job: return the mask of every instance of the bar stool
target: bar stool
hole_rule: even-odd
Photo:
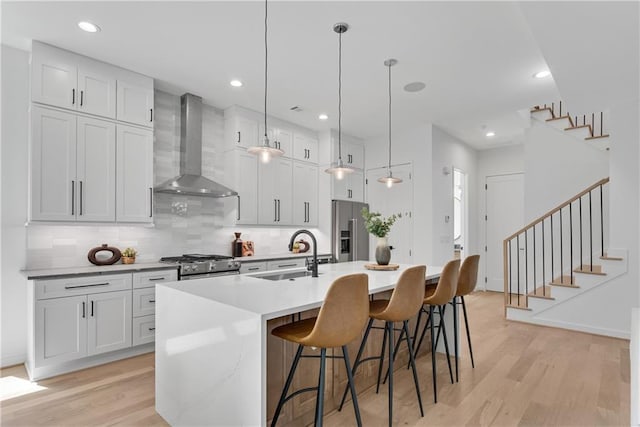
[[[430,328],[431,344],[432,370],[432,376],[434,395],[434,402],[437,403],[436,359],[435,354],[437,339],[434,335],[434,308],[437,308],[440,319],[438,326],[438,336],[442,330],[444,340],[447,360],[450,376],[453,384],[453,378],[449,353],[448,343],[444,318],[444,306],[452,300],[456,293],[457,284],[459,275],[460,260],[456,259],[448,262],[443,269],[436,288],[432,294],[424,297],[423,304],[421,311],[427,313],[428,317],[423,329],[417,346],[415,352],[416,355],[424,338],[427,328]],[[420,314],[418,320],[415,332],[419,329]],[[458,336],[455,329],[456,323],[454,320],[454,335]],[[426,304],[429,308],[428,313],[424,306]]]
[[[368,276],[364,274],[353,274],[337,278],[330,287],[317,317],[307,319],[280,326],[271,331],[274,336],[299,344],[297,351],[274,415],[271,426],[275,426],[283,406],[291,398],[304,392],[317,391],[315,421],[314,426],[322,426],[326,358],[343,358],[348,378],[348,386],[351,392],[355,414],[358,426],[362,425],[348,353],[346,345],[358,337],[367,321],[369,300],[368,295]],[[314,355],[302,356],[303,348],[310,347],[321,348],[319,379],[318,386],[299,390],[287,396],[296,368],[301,357],[319,357]],[[343,356],[326,356],[326,348],[342,347]]]
[[[361,363],[371,360],[379,360],[376,392],[378,394],[386,343],[388,339],[389,380],[388,389],[389,423],[391,427],[393,416],[393,363],[395,355],[394,348],[394,322],[402,322],[401,339],[404,335],[407,344],[421,416],[424,414],[414,356],[413,346],[408,327],[408,321],[419,312],[424,296],[424,289],[426,266],[423,265],[409,268],[402,273],[391,296],[390,300],[372,300],[369,304],[369,321],[352,370],[352,377],[356,372],[357,368]],[[384,336],[380,355],[361,359],[371,328],[376,329],[384,329]],[[373,326],[373,320],[381,320],[385,322],[384,328]],[[346,398],[347,390],[345,389],[339,408],[341,410]]]
[[[457,320],[457,305],[461,304],[463,309],[466,333],[470,353],[472,368],[475,368],[470,335],[468,320],[464,296],[472,293],[475,289],[477,282],[477,278],[479,265],[480,255],[472,255],[467,257],[466,257],[460,269],[456,294],[453,301],[454,313]],[[457,359],[458,355],[456,345],[456,379],[457,377]]]

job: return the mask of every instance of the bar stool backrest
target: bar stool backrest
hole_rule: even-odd
[[[456,294],[458,296],[464,296],[469,294],[474,291],[477,283],[477,279],[480,255],[472,255],[467,257],[466,257],[460,269]]]
[[[387,306],[382,315],[391,321],[402,321],[407,320],[416,315],[422,306],[425,292],[425,286],[426,266],[422,265],[406,269],[400,276]]]
[[[368,286],[368,275],[363,273],[343,276],[335,280],[330,287],[326,295],[313,329],[305,339],[308,345],[323,348],[341,347],[359,337],[368,319],[369,309]]]
[[[448,262],[443,269],[435,291],[430,297],[424,299],[424,304],[435,305],[444,305],[451,301],[456,294],[460,265],[460,260],[456,259]]]

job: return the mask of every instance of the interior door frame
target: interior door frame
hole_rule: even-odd
[[[484,229],[484,260],[483,264],[484,272],[484,278],[481,282],[482,290],[486,292],[487,290],[488,266],[487,247],[488,249],[488,229],[487,224],[488,206],[487,202],[488,180],[490,178],[512,176],[518,175],[522,176],[524,185],[525,172],[523,171],[521,172],[499,173],[495,174],[485,175],[484,180],[484,199],[483,197],[484,205],[484,221],[482,221]]]
[[[455,193],[455,173],[457,172],[462,175],[463,185],[462,204],[461,209],[463,220],[461,226],[461,234],[464,238],[464,245],[460,252],[461,259],[464,259],[463,255],[469,246],[469,202],[468,197],[469,189],[468,174],[461,168],[453,166],[452,169],[452,189]],[[455,198],[452,193],[453,227],[454,231],[452,235],[455,248]]]

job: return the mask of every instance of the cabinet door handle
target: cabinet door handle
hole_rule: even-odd
[[[83,106],[83,95],[84,91],[82,89],[80,92],[80,106]]]
[[[148,328],[149,331],[155,331],[156,328],[154,327],[152,328]]]
[[[91,317],[94,317],[94,302],[92,299],[91,304]]]
[[[237,143],[240,143],[241,141],[241,132],[239,131],[237,131]]]
[[[147,302],[151,303],[155,303],[156,302],[155,298],[154,300],[150,300]]]
[[[255,271],[260,269],[260,267],[250,267],[246,270],[251,271]]]
[[[153,216],[153,191],[152,187],[149,187],[150,206],[150,212],[149,217],[152,218]]]
[[[277,199],[273,199],[274,203],[274,222],[277,222]]]
[[[278,216],[277,221],[280,222],[280,216],[281,210],[280,212],[281,202],[279,198],[277,202],[278,210],[277,208]]]
[[[150,122],[153,122],[153,108],[150,108]]]
[[[294,263],[290,264],[284,264],[278,265],[278,269],[279,268],[296,267],[298,265]]]
[[[82,305],[82,318],[85,318],[86,316],[86,304],[83,300]]]
[[[83,215],[83,181],[79,181],[79,215]]]
[[[166,277],[159,277],[157,278],[153,278],[147,279],[150,281],[161,281],[166,279]]]
[[[72,105],[75,105],[75,89],[72,89]]]
[[[71,215],[74,216],[75,214],[75,181],[72,180],[71,183]]]
[[[104,282],[106,283],[101,283],[82,285],[78,285],[72,286],[73,285],[68,286],[65,286],[66,291],[67,290],[72,289],[87,288],[94,287],[107,286],[111,284],[108,282]]]
[[[237,220],[240,220],[241,218],[241,204],[240,195],[237,195]]]

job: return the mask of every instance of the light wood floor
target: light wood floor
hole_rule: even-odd
[[[463,339],[460,382],[452,386],[444,369],[439,369],[439,404],[433,404],[430,357],[422,357],[417,360],[426,417],[420,418],[410,371],[402,369],[394,377],[394,425],[430,425],[449,426],[472,425],[543,425],[574,426],[629,425],[629,345],[628,341],[504,321],[502,294],[478,293],[467,298],[477,368],[471,369],[467,348]],[[0,423],[4,426],[22,426],[167,425],[154,411],[154,354],[149,354],[41,381],[37,384],[47,389],[0,402]],[[362,393],[359,398],[364,426],[387,425],[387,394],[385,386],[378,395],[372,390]],[[332,413],[325,417],[326,426],[354,425],[353,411],[349,403],[341,413]],[[18,366],[2,370],[1,377],[27,378],[24,367]],[[441,357],[438,366],[444,368],[446,362]]]

